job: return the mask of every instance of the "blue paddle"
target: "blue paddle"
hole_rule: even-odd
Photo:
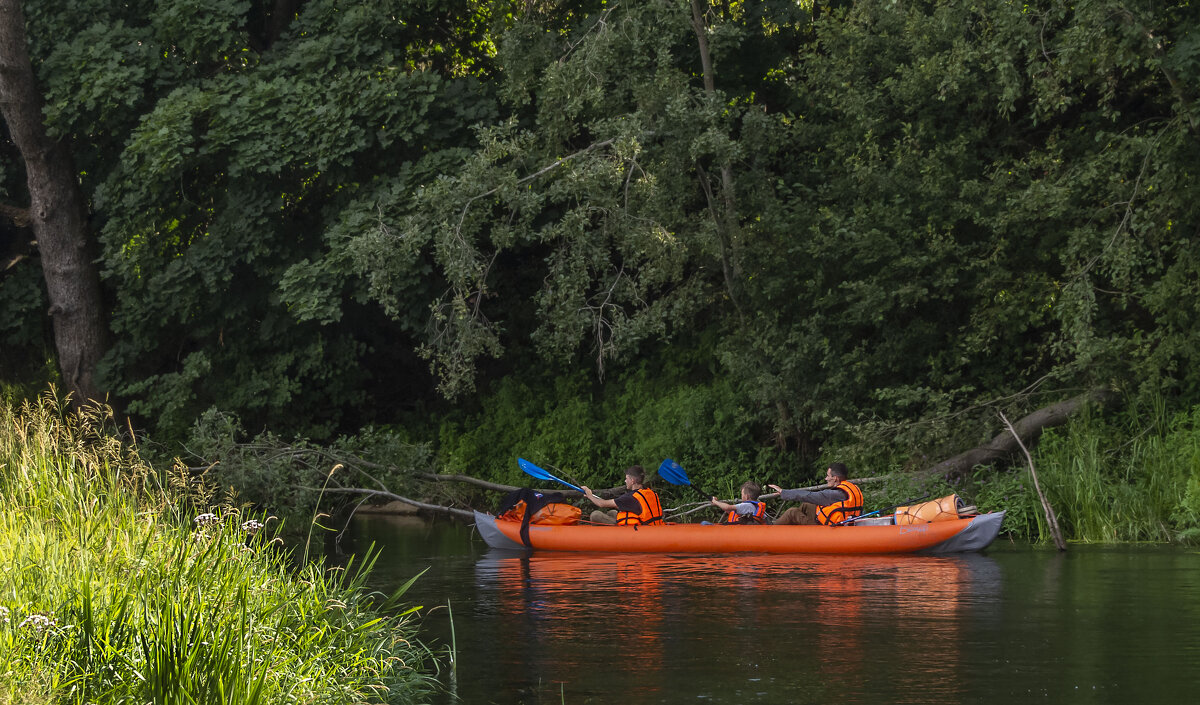
[[[517,461],[520,468],[527,474],[536,478],[544,480],[555,481],[583,493],[581,488],[557,477],[528,461],[519,457]]]
[[[691,486],[699,492],[707,497],[712,497],[692,483],[685,470],[675,461],[671,459],[664,459],[658,469],[658,476],[675,485],[684,485]]]

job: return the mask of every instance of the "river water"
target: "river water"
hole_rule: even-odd
[[[468,526],[384,516],[359,516],[339,545],[352,552],[374,542],[382,551],[370,584],[387,592],[425,570],[409,593],[410,604],[424,605],[423,641],[440,650],[454,646],[456,675],[435,702],[475,704],[709,703],[1200,703],[1200,550],[1165,546],[1071,546],[1066,553],[999,540],[986,553],[955,556],[731,556],[519,553],[490,550]]]

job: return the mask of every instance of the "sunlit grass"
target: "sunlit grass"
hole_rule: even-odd
[[[198,494],[183,475],[169,487],[126,446],[98,430],[105,419],[97,412],[87,419],[66,413],[48,399],[17,409],[0,404],[0,703],[280,703],[409,702],[424,699],[433,686],[428,652],[414,640],[414,611],[401,612],[397,604],[408,584],[389,597],[365,590],[363,582],[374,557],[332,571],[315,562],[296,568],[272,540],[271,523],[227,507],[204,511],[188,509]]]

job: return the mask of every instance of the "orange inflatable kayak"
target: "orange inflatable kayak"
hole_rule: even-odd
[[[668,524],[649,526],[616,526],[584,524],[562,525],[528,525],[528,543],[522,540],[522,523],[475,511],[476,527],[487,544],[496,548],[562,551],[671,553],[816,553],[857,554],[906,553],[946,553],[979,551],[991,544],[999,532],[1004,515],[1002,511],[958,519],[901,525],[892,524],[828,526],[788,525]]]

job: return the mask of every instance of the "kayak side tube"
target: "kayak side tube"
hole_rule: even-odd
[[[975,516],[963,528],[939,543],[915,550],[920,553],[938,554],[982,551],[995,540],[999,533],[1004,515],[1003,511]],[[494,516],[476,511],[474,515],[476,527],[484,541],[493,548],[523,551],[528,550],[523,544],[511,538],[497,526],[497,521]],[[756,545],[767,552],[842,552],[833,547],[813,550],[802,542],[773,551],[762,545],[763,534],[759,533],[754,537],[759,541],[749,544],[747,550],[753,552]],[[869,532],[886,530],[886,527],[866,527],[859,529],[851,527],[814,527],[806,528],[828,539],[830,531],[847,532]],[[771,527],[739,527],[736,531],[743,532],[766,532],[772,531]],[[598,550],[622,551],[621,547],[615,545],[607,548],[592,548]],[[908,552],[902,548],[892,550],[883,547],[877,552]],[[696,551],[696,548],[675,548],[670,551]],[[871,552],[860,549],[844,551],[854,553]],[[800,527],[788,527],[792,532],[805,530]],[[910,529],[922,529],[924,525],[916,525]],[[560,548],[557,550],[585,550],[570,548]],[[593,531],[605,531],[605,528],[596,527]],[[729,552],[718,550],[712,552]]]

